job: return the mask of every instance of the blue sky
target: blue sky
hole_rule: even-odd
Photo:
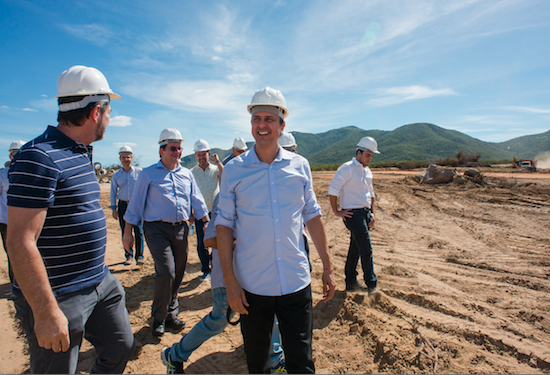
[[[108,165],[116,162],[121,144],[130,144],[143,167],[158,161],[158,136],[163,128],[176,127],[184,136],[184,155],[191,154],[194,141],[203,138],[212,146],[228,149],[236,136],[252,141],[249,116],[246,109],[255,91],[266,86],[281,89],[290,112],[285,130],[318,133],[350,125],[366,129],[392,130],[408,123],[427,122],[449,129],[457,130],[484,141],[501,142],[520,136],[548,131],[550,124],[550,1],[510,0],[427,1],[417,0],[305,1],[237,1],[92,1],[66,0],[46,1],[0,0],[0,163],[7,161],[9,143],[17,139],[28,140],[42,133],[47,125],[57,125],[56,82],[60,73],[73,65],[93,66],[103,72],[112,89],[123,98],[112,102],[111,122],[104,140],[94,143],[94,159]]]

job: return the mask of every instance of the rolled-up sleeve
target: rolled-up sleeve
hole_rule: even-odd
[[[221,225],[230,228],[234,230],[237,216],[236,211],[236,200],[234,188],[231,176],[232,164],[227,164],[221,178],[218,208],[218,215],[214,225]]]
[[[334,196],[338,197],[341,190],[344,184],[346,183],[350,176],[349,169],[346,165],[341,165],[338,169],[329,187],[328,194]]]
[[[314,192],[312,181],[312,177],[310,167],[308,162],[304,161],[305,164],[304,169],[304,173],[306,176],[307,181],[304,187],[304,201],[305,201],[303,213],[302,212],[304,222],[306,223],[310,220],[317,216],[322,216],[321,208],[316,199],[316,196]]]
[[[149,179],[146,173],[140,173],[133,192],[132,196],[128,205],[127,210],[124,216],[124,220],[129,223],[133,225],[138,225],[141,220],[143,216],[149,185]]]

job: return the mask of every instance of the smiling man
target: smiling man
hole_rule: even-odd
[[[252,134],[256,142],[252,149],[230,161],[225,167],[220,189],[219,214],[216,223],[218,248],[223,271],[229,305],[235,311],[241,314],[241,325],[249,373],[270,373],[269,352],[274,316],[278,316],[288,372],[311,373],[315,371],[312,353],[312,302],[311,277],[302,232],[305,222],[322,261],[323,300],[328,301],[333,297],[335,289],[333,271],[320,209],[313,190],[310,167],[306,159],[283,149],[278,142],[285,126],[284,120],[288,114],[284,97],[279,90],[268,87],[256,92],[248,109],[251,116]],[[237,241],[233,250],[233,241],[234,236]]]
[[[162,131],[159,140],[160,162],[142,170],[137,181],[124,218],[126,222],[123,238],[124,249],[129,252],[134,242],[132,228],[143,219],[144,234],[155,264],[155,280],[152,310],[152,335],[158,337],[164,336],[165,327],[180,332],[186,323],[178,318],[179,308],[177,293],[184,275],[187,261],[189,220],[193,211],[197,219],[208,222],[208,210],[194,177],[190,171],[180,165],[182,135],[177,129],[167,128]]]
[[[373,176],[368,166],[372,160],[373,155],[381,153],[377,150],[377,143],[373,137],[363,137],[357,145],[356,156],[351,160],[341,165],[332,181],[328,191],[332,210],[335,215],[343,219],[344,223],[351,233],[350,245],[345,267],[346,291],[352,291],[362,288],[357,281],[357,273],[356,268],[360,258],[365,281],[369,294],[377,291],[377,278],[374,272],[372,249],[369,230],[374,224],[375,219],[374,208],[374,202],[375,196],[372,182]],[[337,202],[338,195],[340,198],[340,205],[342,209],[338,209]]]

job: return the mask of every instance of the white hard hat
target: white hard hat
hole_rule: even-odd
[[[381,154],[380,153],[377,149],[377,143],[375,139],[369,136],[362,138],[357,145],[357,149],[364,151],[369,151],[377,154]]]
[[[247,145],[244,139],[239,137],[236,137],[233,143],[233,147],[240,150],[245,150],[247,149]]]
[[[128,153],[133,154],[133,152],[130,146],[125,145],[123,146],[119,149],[119,155],[123,153]]]
[[[208,151],[209,150],[210,150],[209,144],[204,140],[200,139],[194,144],[194,152]]]
[[[106,100],[120,99],[120,96],[112,91],[104,75],[97,69],[80,65],[76,65],[63,72],[59,77],[57,83],[58,92],[55,97],[81,96],[82,95],[87,96],[80,101],[68,103],[59,104],[59,111],[64,112],[85,108],[90,102],[98,102]]]
[[[292,133],[283,132],[280,137],[279,140],[279,145],[282,147],[297,147],[297,146],[295,138]]]
[[[160,146],[163,146],[169,143],[180,143],[185,140],[183,140],[181,134],[177,129],[173,128],[165,128],[161,133],[159,138],[159,142],[158,142]]]
[[[280,116],[283,120],[288,116],[289,112],[286,106],[286,101],[282,94],[280,90],[277,90],[270,87],[266,87],[266,88],[256,91],[252,99],[251,104],[248,105],[248,112],[253,115],[253,107],[261,107],[256,109],[256,113],[262,107],[277,107],[280,111],[279,113],[275,113]]]
[[[8,151],[10,152],[18,150],[26,143],[21,140],[15,140],[17,141],[13,141],[9,147],[9,149]]]

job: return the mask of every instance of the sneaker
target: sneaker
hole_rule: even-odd
[[[175,331],[180,331],[186,326],[186,322],[177,318],[169,320],[167,320],[165,322],[165,327]]]
[[[206,281],[210,280],[211,276],[210,277],[210,273],[205,273],[207,274],[203,274],[199,279],[201,281]]]
[[[142,265],[144,264],[144,260],[143,258],[140,258],[136,259],[136,264],[138,265]]]
[[[379,291],[378,287],[375,286],[374,288],[368,288],[368,292],[369,296],[373,294],[378,293]]]
[[[287,373],[286,364],[285,359],[282,359],[277,365],[271,368],[271,373]]]
[[[167,347],[162,349],[161,354],[161,358],[163,363],[166,367],[166,373],[169,374],[184,374],[183,362],[179,362],[172,359],[169,346]]]
[[[128,257],[127,259],[126,257],[126,261],[125,259],[124,265],[131,265],[132,263],[133,258],[132,257]]]

